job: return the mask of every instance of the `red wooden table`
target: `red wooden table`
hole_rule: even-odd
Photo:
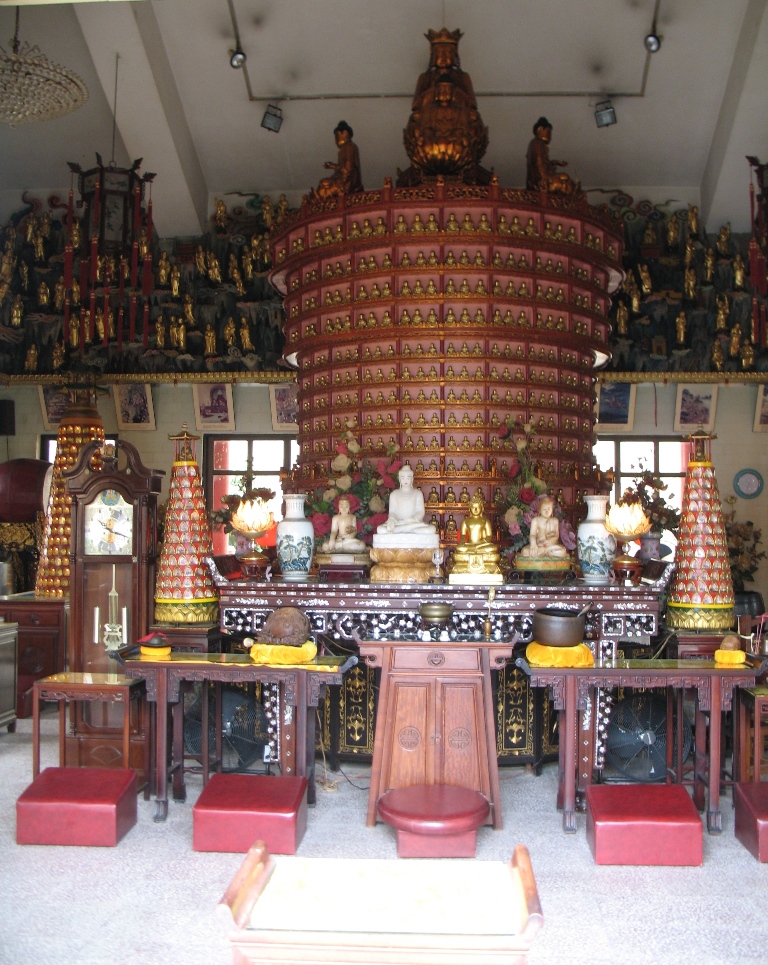
[[[707,828],[712,835],[722,831],[722,817],[719,803],[720,785],[722,713],[731,709],[734,689],[754,686],[755,681],[765,670],[768,662],[747,654],[747,663],[741,666],[723,665],[710,660],[618,660],[615,665],[586,668],[532,668],[523,656],[515,662],[529,676],[532,687],[549,687],[555,707],[560,713],[560,786],[559,797],[562,801],[564,831],[576,832],[576,806],[577,772],[586,783],[591,782],[591,772],[580,769],[577,761],[582,749],[577,743],[579,713],[593,713],[595,692],[598,688],[608,690],[618,687],[691,689],[696,691],[697,712],[696,729],[697,733],[694,787],[694,802],[703,811],[704,786],[708,785],[707,810]],[[703,714],[710,710],[708,769],[705,744],[706,726]],[[667,749],[669,758],[672,750],[671,741]]]

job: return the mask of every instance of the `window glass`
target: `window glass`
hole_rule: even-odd
[[[604,440],[600,440],[593,446],[593,453],[598,467],[603,471],[615,468],[615,446],[613,441]]]
[[[676,441],[660,441],[658,444],[659,460],[659,471],[661,474],[686,472],[687,464],[686,444]]]
[[[624,473],[632,471],[639,471],[641,466],[651,470],[654,466],[654,443],[650,440],[640,440],[634,439],[620,442],[620,471]]]

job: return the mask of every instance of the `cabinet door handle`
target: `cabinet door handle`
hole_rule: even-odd
[[[38,625],[40,624],[40,617],[38,613],[32,612],[29,616],[29,621],[31,624]]]
[[[438,734],[433,734],[431,737],[431,743],[435,744],[439,744],[441,741],[441,736]]]

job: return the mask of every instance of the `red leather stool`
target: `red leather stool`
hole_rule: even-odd
[[[295,854],[306,830],[307,822],[307,779],[303,777],[278,777],[242,774],[215,774],[209,780],[193,808],[193,847],[194,851],[247,852],[256,841],[264,841],[270,853]]]
[[[378,800],[378,813],[381,820],[397,830],[398,857],[412,858],[457,857],[476,857],[476,830],[486,821],[490,808],[488,800],[480,793],[471,789],[446,785],[414,785],[388,791]]]
[[[16,802],[17,821],[16,838],[17,844],[97,846],[113,847],[137,822],[137,773],[131,769],[85,768],[63,768],[51,767],[44,770],[21,795]]]
[[[734,784],[735,836],[759,862],[768,862],[768,783],[749,782]]]
[[[703,826],[692,800],[685,787],[678,785],[589,785],[586,792],[587,816],[586,835],[596,863],[614,865],[697,866],[703,862]]]

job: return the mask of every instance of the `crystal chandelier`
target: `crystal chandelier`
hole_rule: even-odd
[[[32,46],[25,42],[21,45],[18,38],[19,24],[19,10],[17,6],[15,31],[10,54],[0,47],[0,121],[15,126],[19,124],[52,119],[65,115],[84,105],[88,99],[88,90],[81,78],[73,72],[49,61],[37,46]]]

